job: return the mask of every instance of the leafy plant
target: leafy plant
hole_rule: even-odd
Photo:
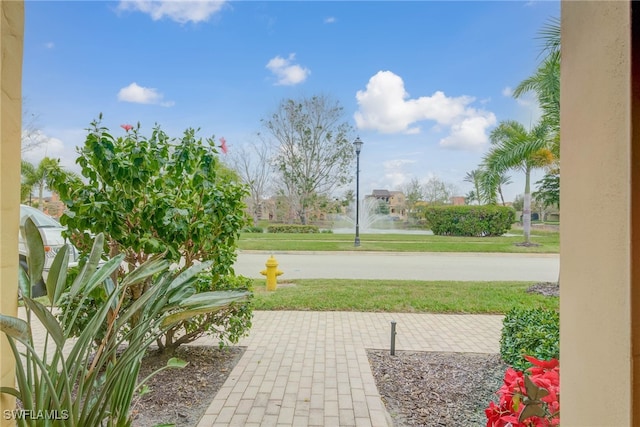
[[[424,209],[424,216],[434,234],[438,235],[467,236],[500,236],[509,230],[515,218],[515,211],[508,207],[489,205],[485,206],[430,206]]]
[[[1,387],[0,392],[12,395],[19,399],[22,410],[32,416],[18,417],[18,426],[54,425],[59,426],[132,426],[130,407],[136,395],[144,391],[136,381],[143,356],[150,345],[173,326],[194,316],[221,311],[235,303],[247,301],[250,292],[239,290],[195,293],[194,282],[198,274],[210,267],[210,263],[197,264],[177,274],[168,271],[168,262],[159,256],[151,257],[142,265],[128,274],[117,284],[110,279],[126,256],[120,254],[99,266],[104,240],[102,233],[95,237],[88,260],[77,275],[68,291],[70,298],[80,300],[77,306],[59,304],[66,285],[68,250],[65,246],[56,255],[47,279],[47,293],[50,304],[49,308],[31,298],[31,283],[42,274],[44,250],[40,234],[32,220],[26,219],[25,230],[28,252],[28,273],[20,272],[19,289],[25,305],[26,320],[0,314],[0,330],[6,334],[16,362],[17,387]],[[90,313],[82,313],[83,300],[98,288],[106,294],[105,303]],[[43,350],[36,348],[33,332],[34,315],[45,329]],[[139,283],[148,283],[148,290],[136,301],[126,303],[126,295]],[[73,339],[76,321],[86,315],[81,332]],[[60,321],[51,313],[55,305],[61,310]],[[175,359],[168,362],[171,368],[185,365]],[[128,321],[134,317],[138,319],[133,325]],[[39,415],[56,420],[38,419]]]
[[[557,359],[552,359],[548,361],[539,360],[530,356],[526,356],[527,361],[533,366],[526,373],[510,368],[506,371],[503,385],[497,393],[499,397],[498,405],[491,401],[485,412],[488,421],[486,427],[547,427],[560,425],[560,404],[559,400],[560,392],[559,363]]]
[[[105,250],[111,258],[123,253],[123,266],[114,270],[112,277],[114,283],[121,281],[126,274],[157,254],[164,254],[167,260],[180,266],[183,271],[197,262],[212,261],[208,278],[212,283],[206,290],[216,289],[218,282],[228,281],[234,274],[232,267],[236,257],[236,243],[241,229],[247,224],[243,200],[248,192],[237,176],[219,161],[218,148],[225,153],[226,147],[221,137],[219,148],[213,138],[200,139],[194,129],[187,129],[180,138],[171,138],[157,126],[148,138],[139,133],[139,126],[123,125],[124,137],[115,137],[96,120],[92,124],[77,160],[84,180],[70,179],[62,175],[55,176],[53,186],[67,206],[67,211],[61,219],[75,245],[86,253],[90,249],[91,233],[105,233]],[[173,324],[157,342],[161,349],[175,347],[205,333],[216,334],[226,321],[221,313],[214,317],[204,316]],[[150,287],[150,281],[142,281],[130,287],[123,302],[126,306],[143,297]],[[94,290],[84,301],[83,310],[96,311],[104,304],[108,294],[101,290]],[[76,305],[79,301],[64,301]],[[133,317],[130,322],[135,323],[138,317]]]
[[[283,225],[271,225],[267,227],[267,232],[270,233],[320,233],[319,227],[312,225],[281,224]]]
[[[500,343],[500,350],[502,359],[514,368],[524,371],[532,365],[523,355],[529,355],[538,359],[547,360],[554,358],[559,358],[559,315],[557,311],[545,309],[515,309],[511,310],[505,315]]]
[[[262,227],[258,226],[247,226],[242,229],[242,232],[251,233],[263,233],[264,231],[264,229]]]

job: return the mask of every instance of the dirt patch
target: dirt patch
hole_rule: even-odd
[[[529,242],[521,242],[519,243],[515,243],[514,246],[525,247],[537,247],[542,245],[540,244]]]
[[[495,393],[501,385],[506,366],[495,354],[415,352],[400,351],[391,357],[388,351],[369,350],[368,356],[378,389],[393,420],[395,427],[422,426],[474,426],[486,424],[484,410],[490,401],[496,398]],[[173,355],[189,362],[188,366],[182,369],[168,369],[155,376],[148,384],[152,391],[135,403],[132,411],[135,427],[150,427],[163,423],[172,423],[180,427],[195,427],[217,393],[244,352],[243,347],[233,347],[221,350],[216,347],[181,346],[174,355],[153,353],[145,358],[140,374],[140,379],[166,364],[167,360]]]
[[[552,296],[559,297],[559,293],[560,291],[558,282],[540,282],[536,284],[531,286],[527,290],[528,293],[535,293],[540,294],[546,296]]]
[[[190,363],[183,369],[167,369],[157,374],[147,383],[152,392],[144,395],[132,404],[133,423],[134,427],[150,427],[165,423],[172,423],[177,426],[186,427],[195,427],[217,393],[245,351],[244,347],[231,347],[223,349],[209,346],[181,346],[172,354],[152,352],[144,359],[139,376],[140,381],[152,372],[166,365],[170,357],[177,357]]]
[[[507,367],[497,354],[416,352],[396,352],[396,356],[391,356],[388,351],[372,351],[367,352],[376,383],[387,409],[393,418],[395,427],[418,426],[478,426],[487,424],[484,412],[490,401],[498,399],[495,393],[500,387]]]

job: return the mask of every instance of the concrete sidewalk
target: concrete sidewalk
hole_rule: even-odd
[[[390,313],[259,311],[254,313],[253,326],[249,336],[240,342],[247,350],[209,407],[197,427],[233,426],[393,426],[378,392],[366,355],[366,349],[390,349],[390,321],[397,321],[396,350],[498,353],[502,316],[482,315],[450,315]],[[198,344],[208,344],[205,339]]]

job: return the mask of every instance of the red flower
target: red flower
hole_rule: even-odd
[[[540,360],[532,356],[529,356],[525,355],[524,358],[535,366],[547,370],[553,369],[559,366],[559,361],[556,359],[552,359],[547,361],[543,360]]]
[[[121,124],[123,125],[119,125],[127,132],[129,131],[134,128],[133,127],[133,126],[129,124]]]
[[[525,380],[525,374],[512,368],[506,370],[502,387],[498,391],[499,401],[497,405],[491,401],[485,412],[487,419],[487,427],[555,427],[560,424],[559,385],[559,360],[553,359],[548,361],[540,360],[529,356],[525,356],[528,361],[534,365],[527,370],[526,375],[535,388],[527,387]],[[544,411],[544,416],[537,416],[530,413],[526,418],[520,421],[523,412],[531,404],[541,406]],[[537,394],[534,396],[528,396],[529,392]],[[531,398],[535,400],[530,402],[526,399]],[[540,392],[543,388],[545,392]]]
[[[221,151],[225,154],[227,154],[228,150],[228,149],[225,138],[223,137],[221,137],[220,140],[221,145],[220,146]]]

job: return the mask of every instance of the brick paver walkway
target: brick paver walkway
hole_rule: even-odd
[[[250,336],[240,342],[247,350],[209,406],[198,427],[228,426],[392,426],[391,421],[377,390],[366,354],[366,349],[390,349],[390,321],[397,321],[396,350],[498,353],[502,317],[487,315],[457,315],[326,312],[259,311],[254,313],[253,325]]]

